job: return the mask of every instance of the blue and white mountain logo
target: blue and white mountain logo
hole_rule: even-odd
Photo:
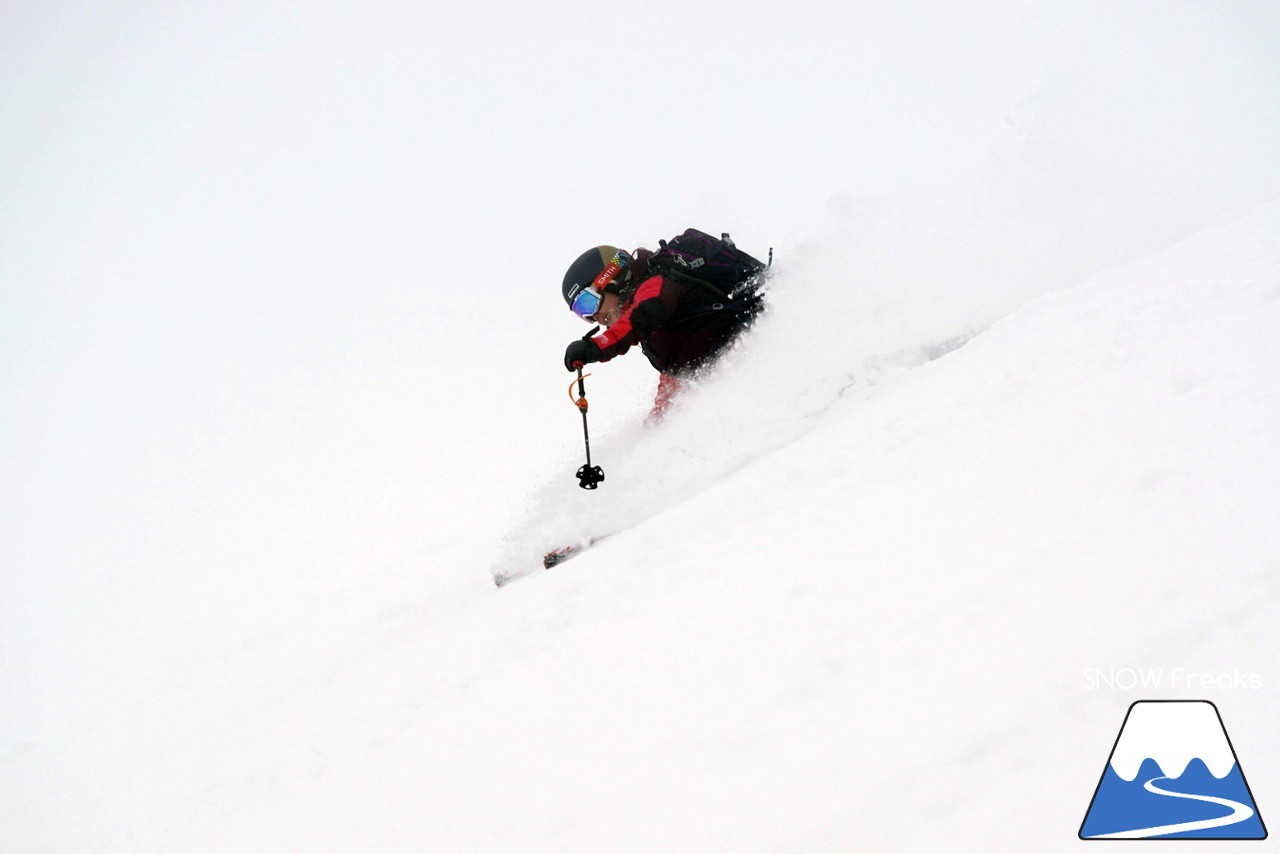
[[[1078,835],[1082,839],[1265,839],[1268,835],[1215,704],[1207,701],[1155,701],[1136,701],[1130,707]]]

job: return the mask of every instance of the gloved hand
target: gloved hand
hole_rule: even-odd
[[[592,341],[588,339],[578,339],[569,344],[565,352],[564,363],[567,370],[573,371],[585,364],[601,361],[601,352],[598,346]]]

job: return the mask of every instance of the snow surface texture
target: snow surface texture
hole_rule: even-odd
[[[0,13],[0,285],[3,289],[0,584],[0,850],[22,852],[1049,851],[1070,848],[1129,702],[1148,697],[1213,699],[1221,711],[1265,820],[1280,789],[1276,755],[1280,320],[1280,98],[1277,10],[1269,3],[861,4],[794,10],[706,8],[721,40],[688,28],[610,45],[609,61],[591,61],[607,20],[631,20],[636,8],[291,4],[267,2],[232,8],[8,4]],[[584,328],[564,311],[556,288],[567,260],[599,241],[648,245],[687,226],[728,230],[750,252],[778,251],[770,314],[655,430],[640,427],[654,379],[638,354],[592,370],[593,456],[609,477],[594,494],[575,488],[581,436],[558,354]],[[523,568],[566,541],[612,534],[579,558],[495,591],[492,572]],[[687,104],[690,79],[705,85],[702,120],[679,134],[648,118],[650,104]],[[685,4],[654,10],[655,20],[689,20]]]

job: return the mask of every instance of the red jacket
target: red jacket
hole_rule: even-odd
[[[644,279],[624,304],[622,315],[609,329],[591,339],[600,348],[603,362],[612,359],[639,344],[653,366],[664,374],[678,375],[691,372],[704,363],[748,324],[758,311],[758,302],[748,307],[726,305],[720,297],[698,284],[655,275]]]

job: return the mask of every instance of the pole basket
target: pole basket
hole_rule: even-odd
[[[583,465],[577,472],[577,476],[579,480],[579,486],[584,489],[596,489],[599,483],[605,480],[605,476],[600,466]]]

